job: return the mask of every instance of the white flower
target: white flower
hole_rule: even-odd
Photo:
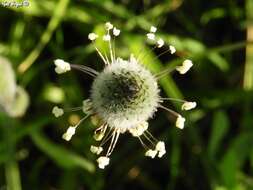
[[[138,137],[142,135],[148,128],[148,122],[144,122],[140,124],[135,127],[130,128],[128,129],[131,134],[135,137]]]
[[[71,70],[70,64],[61,59],[57,59],[54,61],[55,67],[56,65],[55,71],[57,74],[61,74]]]
[[[90,150],[92,153],[99,155],[103,150],[103,148],[101,147],[99,147],[91,145]]]
[[[176,52],[176,48],[174,46],[170,45],[169,48],[171,54],[174,54]]]
[[[153,33],[148,33],[147,36],[148,39],[151,40],[155,40],[155,34]]]
[[[157,47],[160,48],[164,45],[164,40],[160,38],[157,42]]]
[[[59,117],[63,115],[64,113],[63,109],[60,108],[56,106],[54,106],[52,110],[52,114],[53,113],[55,117]]]
[[[97,37],[98,39],[98,35],[94,33],[89,33],[88,38],[89,40],[94,41]]]
[[[107,34],[103,36],[103,40],[106,41],[110,41],[111,40],[111,36],[108,34]]]
[[[156,156],[157,152],[157,150],[155,150],[149,149],[149,150],[145,152],[145,156],[153,158]]]
[[[107,166],[109,164],[110,158],[109,158],[105,156],[102,156],[97,159],[98,165],[98,166],[100,169],[104,169],[106,165]]]
[[[180,128],[178,129],[183,129],[184,127],[185,118],[180,115],[178,115],[176,122],[176,127]]]
[[[66,140],[67,141],[71,140],[72,137],[75,133],[76,127],[72,126],[71,125],[63,135],[62,138]]]
[[[197,103],[195,102],[186,102],[182,105],[181,109],[184,110],[190,110],[196,107]]]
[[[157,30],[157,28],[153,26],[151,26],[150,31],[151,33],[155,33]]]
[[[182,65],[177,67],[176,70],[179,71],[180,74],[185,74],[193,65],[192,61],[188,59],[186,59],[183,63]]]
[[[110,30],[114,27],[113,26],[110,22],[106,22],[105,25],[106,30]]]
[[[156,145],[156,146],[155,150],[158,151],[158,157],[160,158],[166,153],[165,144],[163,141],[159,141]]]
[[[120,34],[120,30],[115,27],[113,29],[113,34],[114,36],[118,36]]]

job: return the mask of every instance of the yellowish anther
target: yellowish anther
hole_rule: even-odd
[[[154,26],[151,26],[150,31],[151,33],[155,33],[157,30],[158,29]]]
[[[154,159],[157,153],[157,150],[154,150],[150,149],[145,152],[145,156],[150,157],[153,159],[153,157]]]
[[[170,45],[169,48],[171,54],[174,54],[176,52],[176,48],[174,46]]]
[[[177,128],[181,129],[185,128],[184,127],[185,118],[180,115],[178,115],[176,122],[176,124],[175,124]]]
[[[105,166],[109,165],[110,158],[105,156],[102,156],[97,159],[98,165],[98,166],[100,169],[104,169],[105,167]]]
[[[158,157],[160,158],[166,153],[165,144],[163,141],[159,141],[156,145],[156,148],[155,149],[158,153]]]
[[[188,59],[186,59],[181,66],[179,66],[175,69],[181,74],[185,74],[189,69],[190,71],[190,69],[193,65],[192,61]]]
[[[96,40],[98,37],[98,35],[94,33],[89,33],[88,35],[88,39],[92,41]]]
[[[164,40],[160,38],[157,42],[157,47],[160,48],[163,46],[164,46]]]
[[[90,150],[92,153],[99,155],[103,150],[103,148],[101,147],[99,147],[91,145]]]
[[[109,22],[106,22],[105,25],[106,30],[110,30],[113,29],[113,25]]]
[[[54,106],[52,110],[52,114],[53,113],[55,117],[59,117],[63,115],[64,114],[64,110],[63,109],[56,106]]]
[[[195,102],[185,102],[181,107],[182,110],[189,110],[194,109],[197,105],[197,103]]]
[[[75,134],[76,127],[74,126],[70,126],[67,130],[63,135],[62,138],[66,140],[67,141],[71,140],[72,136]]]
[[[105,131],[98,131],[100,132],[95,132],[93,136],[93,138],[97,141],[101,141],[103,138],[105,133],[103,132]]]
[[[131,134],[135,137],[138,137],[142,135],[148,128],[148,122],[144,121],[146,122],[143,122],[135,127],[130,128],[128,129]]]
[[[119,36],[119,35],[121,31],[115,27],[113,29],[113,35],[115,36]]]
[[[71,70],[70,64],[61,59],[56,59],[54,62],[54,63],[56,67],[55,66],[55,71],[57,74],[61,74]]]
[[[148,39],[151,40],[155,40],[155,34],[153,33],[149,33],[147,34],[146,34]]]

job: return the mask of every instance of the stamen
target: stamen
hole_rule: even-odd
[[[146,139],[154,146],[155,146],[155,143],[147,136],[145,132],[143,133],[145,134],[143,134]]]
[[[142,140],[140,136],[138,136],[138,138],[140,142],[144,148],[144,149],[148,150],[146,149],[149,149],[146,145]]]
[[[169,108],[165,107],[161,105],[160,105],[157,107],[163,108],[165,110],[178,117],[180,114],[174,111]]]
[[[110,129],[104,137],[101,143],[100,142],[100,146],[103,146],[107,141],[108,143],[109,138],[110,140],[113,134],[112,132],[111,134],[112,128],[110,128]],[[105,130],[105,132],[106,132],[106,131]]]
[[[116,130],[114,130],[112,134],[112,138],[107,152],[106,156],[108,156],[112,147],[113,146],[116,135]]]
[[[117,130],[116,134],[117,132],[116,137],[112,146],[111,150],[108,155],[112,155],[111,154],[113,151],[115,147],[118,140],[120,134],[120,130]]]
[[[95,70],[83,65],[79,65],[71,64],[71,66],[70,64],[71,68],[76,69],[90,75],[90,76],[95,77],[99,74],[96,70],[95,72]]]
[[[93,45],[96,51],[103,61],[106,66],[108,64],[106,60],[103,55],[95,45],[93,42]]]
[[[147,130],[145,131],[146,135],[150,135],[148,136],[156,142],[158,142],[158,140]]]
[[[93,136],[96,141],[101,141],[104,137],[107,127],[107,124],[102,124],[99,128],[95,130],[94,135],[95,136]]]

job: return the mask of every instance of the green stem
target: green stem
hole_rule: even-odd
[[[8,159],[5,162],[5,174],[6,180],[7,190],[21,190],[22,188],[21,183],[19,169],[17,161],[16,163],[15,152],[15,142],[13,142],[12,137],[13,133],[14,135],[13,126],[13,120],[10,118],[6,116],[2,117],[0,115],[0,123],[3,130],[4,138],[3,144],[5,144],[6,148],[6,152],[4,152],[7,156]],[[9,124],[7,125],[1,125],[4,123],[3,120],[7,123]]]
[[[253,44],[253,41],[239,41],[241,42],[231,43],[233,44],[228,44],[226,45],[213,48],[211,48],[207,51],[212,52],[216,52],[223,53],[232,51],[244,48],[248,45],[249,45]]]
[[[27,69],[29,69],[38,57],[39,56],[41,52],[49,41],[50,40],[53,33],[60,23],[64,15],[66,9],[69,2],[69,0],[60,0],[56,7],[56,8],[51,19],[48,24],[47,28],[42,35],[38,44],[27,57],[23,62],[19,65],[18,70],[20,73],[24,73]]]
[[[7,190],[19,190],[23,189],[21,187],[21,183],[19,169],[17,162],[13,159],[8,161],[5,164],[5,173],[7,186]]]

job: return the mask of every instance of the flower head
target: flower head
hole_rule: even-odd
[[[98,155],[104,154],[97,159],[98,167],[102,169],[109,164],[110,156],[115,148],[120,135],[125,133],[129,133],[138,140],[145,149],[145,156],[152,158],[158,157],[161,158],[166,152],[164,141],[158,141],[148,130],[149,127],[148,120],[153,117],[158,108],[162,108],[175,116],[176,123],[176,127],[182,129],[184,126],[185,119],[178,113],[162,105],[163,101],[168,100],[174,100],[184,102],[182,106],[182,110],[188,110],[196,106],[193,102],[187,102],[171,98],[161,98],[158,82],[159,77],[169,72],[166,70],[156,75],[150,72],[147,68],[142,65],[142,60],[131,54],[127,60],[115,56],[114,42],[110,35],[117,36],[120,34],[120,30],[114,26],[109,21],[105,25],[106,32],[102,39],[109,48],[109,56],[97,48],[93,42],[95,49],[105,65],[104,69],[100,72],[86,66],[70,64],[60,60],[55,60],[56,70],[57,73],[63,73],[67,71],[71,68],[79,70],[95,78],[92,85],[90,98],[83,100],[83,106],[71,109],[74,111],[82,110],[85,115],[75,126],[70,126],[63,136],[65,140],[69,141],[75,133],[76,129],[84,120],[90,116],[97,118],[96,124],[99,126],[95,131],[93,136],[99,145],[90,147],[91,152]],[[166,46],[165,41],[155,35],[157,28],[152,26],[147,34],[147,39],[155,42],[155,48],[160,48]],[[183,65],[176,68],[183,75],[192,65],[190,61],[186,60]],[[57,117],[63,114],[63,111],[57,107],[53,109],[53,114]],[[90,33],[88,38],[92,41],[100,37],[94,33]],[[169,46],[168,51],[172,54],[176,52],[175,46]],[[108,149],[104,150],[104,145],[109,141]]]

